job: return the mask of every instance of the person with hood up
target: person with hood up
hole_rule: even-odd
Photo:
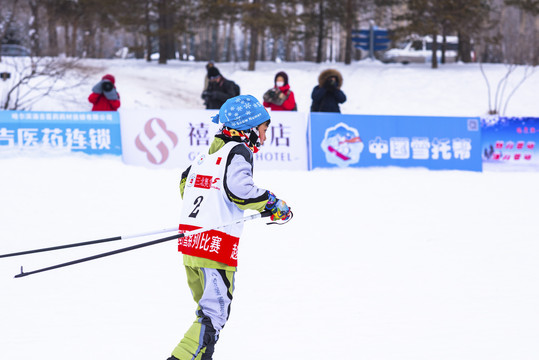
[[[334,69],[328,69],[321,72],[318,79],[318,85],[314,87],[311,97],[312,99],[311,112],[335,112],[340,113],[340,109],[339,104],[346,102],[346,96],[341,89],[343,81],[341,73]]]
[[[110,74],[105,74],[102,78],[92,89],[92,93],[88,97],[89,102],[93,104],[92,111],[116,111],[120,106],[120,98],[119,94],[116,89],[115,84],[115,77]]]
[[[194,162],[182,173],[180,184],[180,193],[183,199],[179,230],[183,232],[204,228],[209,230],[199,234],[180,238],[179,249],[182,253],[188,282],[193,298],[197,304],[196,318],[172,353],[168,360],[211,360],[220,333],[229,317],[237,262],[238,246],[244,223],[237,223],[216,229],[219,225],[232,223],[237,219],[242,218],[244,210],[269,211],[273,220],[287,221],[293,216],[287,204],[270,191],[259,188],[253,182],[253,155],[266,140],[266,132],[271,119],[268,112],[256,98],[250,95],[240,95],[226,101],[212,121],[222,124],[207,153],[198,156]]]
[[[276,73],[274,80],[274,87],[268,90],[263,96],[264,101],[263,103],[264,107],[269,107],[273,111],[293,111],[297,110],[296,101],[295,103],[294,93],[290,90],[290,86],[288,82],[288,75],[283,71]]]
[[[203,99],[207,109],[220,109],[225,102],[227,100],[239,94],[239,88],[233,81],[225,79],[221,74],[217,67],[212,66],[208,68],[207,73],[209,80],[209,84],[202,94],[202,99]]]

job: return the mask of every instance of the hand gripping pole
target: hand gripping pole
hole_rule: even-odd
[[[112,251],[99,254],[92,256],[63,263],[44,268],[43,268],[28,272],[24,272],[21,265],[21,273],[16,275],[15,278],[19,278],[35,274],[81,263],[129,251],[161,243],[186,236],[190,236],[210,230],[206,228],[199,229],[180,234],[176,234],[140,244],[127,247]],[[222,225],[212,228],[216,229],[231,225],[269,216],[271,215],[271,211],[263,211],[265,212],[258,213],[238,219]]]

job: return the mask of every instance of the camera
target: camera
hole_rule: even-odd
[[[114,85],[109,81],[104,81],[102,85],[102,89],[104,92],[108,92],[112,90],[114,87]]]

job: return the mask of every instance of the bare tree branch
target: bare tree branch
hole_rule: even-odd
[[[506,100],[502,111],[501,114],[505,116],[508,104],[510,100],[519,87],[529,78],[533,75],[535,71],[535,67],[530,66],[526,66],[524,70],[524,73],[522,78],[521,79],[513,89],[508,96]],[[531,72],[528,71],[531,69]]]
[[[61,58],[40,58],[30,57],[28,58],[10,58],[10,61],[4,64],[7,69],[12,73],[12,82],[9,86],[9,90],[1,101],[0,108],[6,110],[25,110],[29,109],[31,105],[40,99],[56,92],[61,92],[77,86],[78,85],[69,86],[59,85],[60,81],[72,70],[80,70],[72,72],[79,75],[83,73],[77,59]]]

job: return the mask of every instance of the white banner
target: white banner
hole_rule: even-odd
[[[211,117],[217,114],[217,110],[126,110],[120,111],[120,117],[123,159],[124,163],[152,167],[174,168],[183,169],[190,165],[198,153],[207,151],[219,126],[211,122]],[[271,118],[271,124],[266,134],[268,139],[255,156],[254,165],[257,170],[308,170],[307,130],[308,114],[293,112],[270,112]]]

